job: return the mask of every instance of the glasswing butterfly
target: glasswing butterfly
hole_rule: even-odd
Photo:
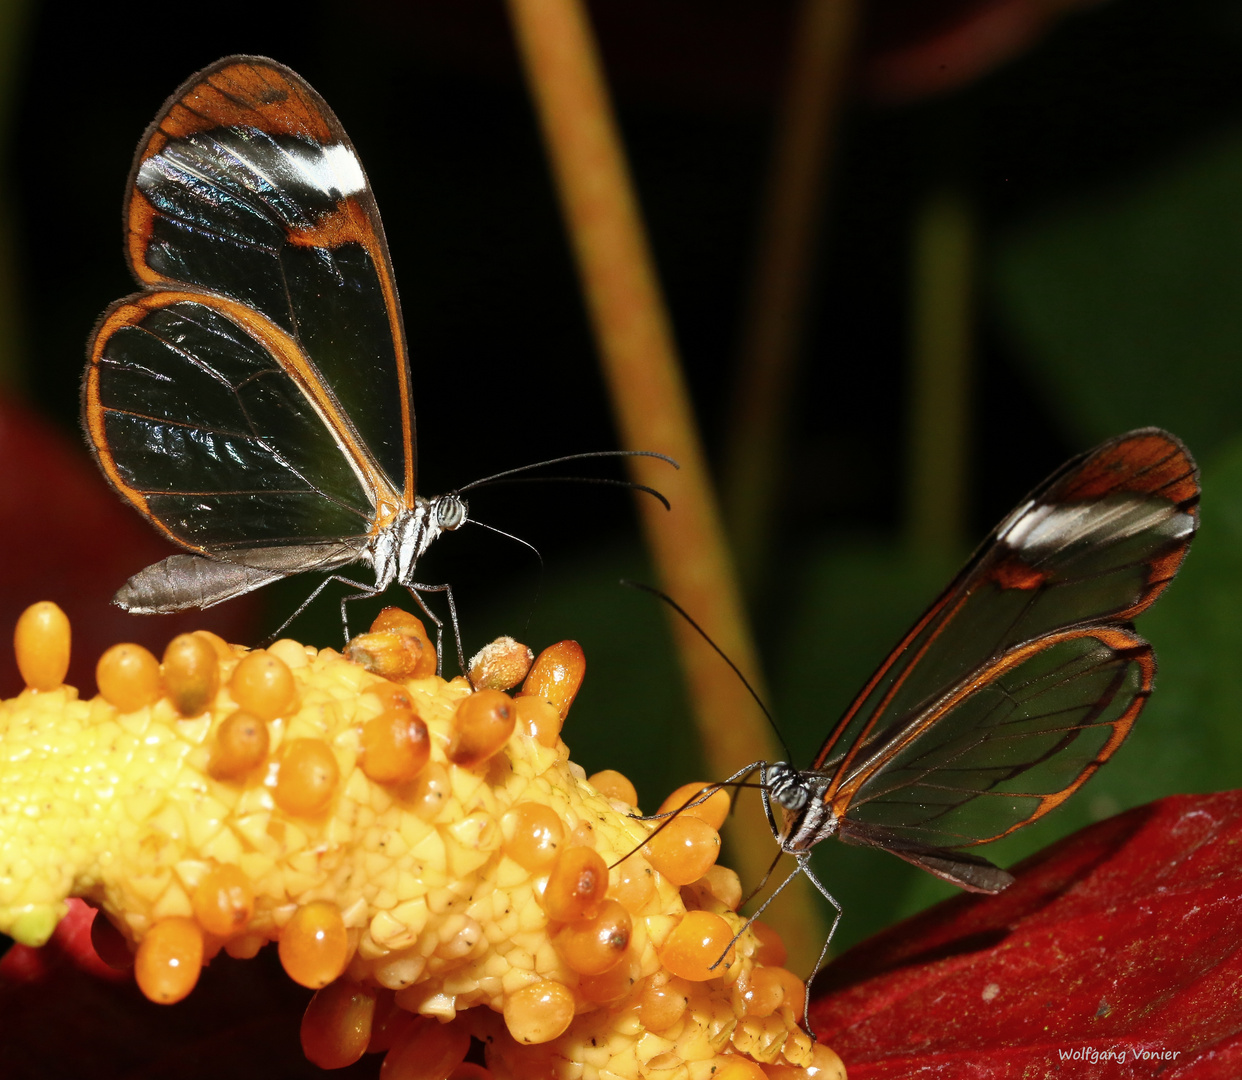
[[[418,584],[413,577],[417,561],[440,534],[458,529],[469,520],[464,491],[526,470],[515,469],[430,499],[418,494],[410,368],[397,292],[376,202],[354,147],[327,103],[290,68],[261,57],[235,56],[221,60],[188,79],[166,102],[140,142],[129,177],[124,218],[128,262],[143,291],[113,303],[91,334],[82,393],[83,423],[96,460],[115,489],[169,538],[189,550],[143,569],[122,586],[113,602],[134,613],[160,613],[216,604],[303,570],[330,572],[306,603],[331,580],[343,581],[367,597],[400,582],[425,609],[418,592],[445,592],[457,630],[450,587]],[[330,574],[351,562],[372,567],[373,587]],[[650,452],[608,451],[560,457],[541,466],[579,458]]]
[[[1156,666],[1152,646],[1135,633],[1131,621],[1156,599],[1176,574],[1197,528],[1200,491],[1196,465],[1179,439],[1149,427],[1114,438],[1066,464],[1036,489],[1001,522],[871,676],[805,770],[783,762],[755,762],[702,792],[700,800],[722,786],[743,786],[757,772],[763,805],[781,853],[794,855],[798,866],[774,894],[803,872],[836,910],[829,941],[841,917],[841,907],[809,868],[811,850],[833,835],[850,844],[881,848],[966,890],[992,894],[1009,886],[1014,877],[969,849],[1004,837],[1060,805],[1119,749],[1151,692]]]

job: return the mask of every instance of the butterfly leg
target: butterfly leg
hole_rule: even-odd
[[[373,596],[377,594],[374,588],[338,575],[330,575],[325,577],[296,609],[266,639],[267,643],[274,641],[323,591],[330,582],[336,581],[359,591],[357,596],[347,597],[342,600],[342,620],[345,627],[345,639],[348,644],[349,636],[344,607],[345,599],[354,599],[360,596]]]
[[[346,645],[349,643],[350,637],[346,604],[355,600],[371,598],[378,595],[384,590],[371,586],[364,586],[354,582],[350,582],[345,579],[338,577],[334,579],[353,585],[359,590],[353,594],[342,597],[340,604],[341,615]]]
[[[836,913],[815,965],[806,982],[807,996],[804,1008],[804,1029],[814,1038],[809,1022],[809,997],[812,983],[824,963],[828,953],[829,947],[843,913],[840,903],[833,897],[811,869],[809,864],[810,852],[798,855],[799,868],[807,877],[820,894],[835,908]]]
[[[762,903],[733,937],[722,954],[712,966],[712,970],[723,961],[728,952],[735,944],[740,937],[765,910],[772,902],[799,874],[807,871],[801,862]],[[765,878],[770,875],[776,864],[775,859]],[[778,852],[777,859],[784,853]]]
[[[432,586],[419,583],[407,583],[406,588],[424,612],[434,623],[437,629],[436,649],[437,653],[437,674],[440,674],[442,666],[442,647],[443,623],[426,605],[419,594],[423,592],[441,592],[445,594],[449,609],[457,653],[461,672],[468,677],[468,668],[465,660],[454,596],[450,585],[446,584]]]

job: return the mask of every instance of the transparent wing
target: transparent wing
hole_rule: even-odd
[[[414,435],[408,364],[397,296],[375,200],[351,143],[326,103],[292,71],[263,58],[231,57],[189,79],[167,102],[141,143],[131,175],[126,221],[130,265],[148,291],[112,307],[94,332],[84,391],[84,422],[102,466],[122,493],[177,541],[202,551],[224,544],[294,543],[366,533],[401,504],[413,505],[415,485]]]
[[[231,547],[314,542],[368,534],[379,503],[397,498],[366,458],[329,395],[314,380],[296,343],[251,309],[215,296],[159,291],[120,302],[105,317],[96,336],[83,390],[85,423],[99,463],[116,488],[173,539],[196,551],[221,554]]]
[[[897,849],[941,848],[988,843],[1041,816],[1063,802],[1118,749],[1151,691],[1156,664],[1150,645],[1128,629],[1100,628],[1053,634],[1016,648],[941,696],[932,706],[863,743],[831,799],[845,838]]]
[[[834,775],[827,796],[833,802],[872,748],[886,744],[918,716],[926,716],[950,689],[989,669],[1023,645],[1074,627],[1121,626],[1151,604],[1175,574],[1197,527],[1198,481],[1195,463],[1177,438],[1156,429],[1142,429],[1110,440],[1067,465],[1037,489],[997,527],[956,578],[882,664],[825,742],[812,767]]]

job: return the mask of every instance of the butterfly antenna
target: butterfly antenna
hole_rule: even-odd
[[[667,455],[652,451],[607,450],[603,451],[590,451],[566,455],[506,470],[472,482],[458,489],[458,494],[505,478],[533,470],[567,462],[603,458],[630,457],[649,457],[664,461],[679,469],[679,464],[672,458]]]
[[[533,544],[515,535],[480,521],[476,518],[467,518],[467,524],[473,524],[493,533],[509,539],[531,550],[539,561],[541,572],[544,568],[544,561],[540,552]]]
[[[784,750],[788,761],[792,756],[790,749],[772,715],[757,692],[738,667],[712,639],[707,633],[680,605],[664,592],[650,585],[621,578],[620,584],[649,593],[663,601],[681,616],[729,666],[742,683],[763,713]]]
[[[614,478],[597,477],[561,476],[519,477],[509,478],[504,476],[491,482],[480,481],[468,486],[472,488],[497,483],[571,483],[598,484],[622,487],[647,493],[663,504],[666,510],[671,510],[671,505],[668,499],[657,489],[632,481]],[[468,489],[462,488],[459,492]]]
[[[639,844],[610,865],[610,869],[620,864],[638,852],[642,847],[671,823],[678,815],[687,810],[703,804],[718,791],[726,787],[743,788],[760,788],[764,785],[748,783],[747,779],[763,763],[755,762],[734,774],[726,780],[705,785],[693,796],[675,810],[660,814],[646,816],[632,815],[634,820],[647,821],[659,820],[660,824]]]
[[[526,618],[526,627],[529,628],[531,618],[540,598],[545,566],[541,553],[533,544],[517,536],[473,518],[468,518],[466,523],[477,525],[486,530],[514,541],[519,544],[528,548],[535,554],[540,564],[539,572],[534,597]]]

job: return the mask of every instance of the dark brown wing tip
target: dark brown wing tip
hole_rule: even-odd
[[[1087,499],[1118,492],[1128,492],[1164,496],[1184,510],[1192,512],[1198,503],[1200,492],[1198,466],[1183,442],[1167,431],[1151,427],[1134,430],[1109,440],[1069,464],[1049,488],[1056,498],[1067,500]]]

